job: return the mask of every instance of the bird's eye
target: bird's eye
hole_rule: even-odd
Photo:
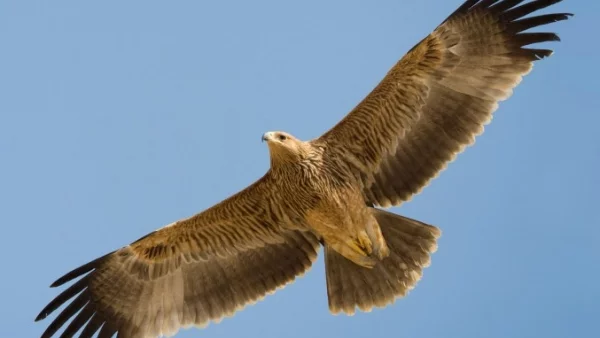
[[[278,135],[278,140],[283,141],[285,141],[287,138],[285,135],[281,134]]]

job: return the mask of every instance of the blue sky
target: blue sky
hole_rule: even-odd
[[[389,67],[460,4],[460,0],[315,1],[126,1],[0,1],[0,203],[2,210],[0,337],[37,337],[51,321],[32,322],[40,309],[60,291],[47,286],[67,271],[173,221],[199,212],[251,183],[268,169],[268,151],[259,138],[266,130],[286,130],[303,139],[314,138],[337,122],[377,84]],[[308,274],[267,299],[206,330],[184,330],[176,337],[383,337],[591,337],[597,329],[600,297],[600,218],[599,207],[600,137],[598,44],[594,40],[600,3],[591,1],[567,0],[552,9],[577,13],[571,20],[552,25],[564,41],[550,45],[557,53],[536,65],[508,101],[502,103],[487,131],[416,198],[393,211],[439,226],[444,231],[431,266],[411,294],[388,308],[350,317],[328,315],[322,256]]]

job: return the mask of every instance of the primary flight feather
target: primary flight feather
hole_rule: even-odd
[[[261,179],[233,196],[196,215],[161,228],[126,246],[71,271],[53,283],[53,287],[78,279],[44,308],[35,320],[42,320],[63,304],[67,304],[41,336],[50,338],[66,325],[60,337],[93,337],[152,337],[173,335],[182,327],[206,325],[210,321],[216,322],[292,281],[311,267],[320,246],[324,246],[329,307],[332,313],[352,313],[358,308],[364,311],[387,305],[413,288],[437,247],[439,228],[376,208],[398,205],[417,193],[481,132],[500,102],[509,97],[513,89],[531,69],[533,62],[551,54],[550,50],[524,46],[559,39],[555,33],[525,32],[529,29],[569,18],[567,13],[527,16],[562,0],[468,0],[398,62],[372,92],[336,126],[317,139],[302,142],[286,132],[267,132],[262,137],[270,149],[271,167]]]

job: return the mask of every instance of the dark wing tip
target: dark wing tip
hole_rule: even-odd
[[[453,12],[445,19],[443,20],[441,24],[442,24],[449,20],[453,17],[468,12],[474,5],[478,4],[480,0],[467,0],[458,8]]]
[[[571,13],[556,13],[554,14],[548,14],[531,17],[516,20],[511,23],[511,31],[515,33],[522,32],[534,27],[565,20],[574,15]]]
[[[530,1],[522,5],[515,7],[513,7],[519,4],[524,0],[518,1],[504,0],[504,1],[489,9],[497,15],[506,22],[511,22],[524,17],[532,13],[545,8],[557,4],[563,0],[536,0]],[[503,4],[508,4],[504,7]]]
[[[87,288],[88,283],[89,279],[89,274],[72,285],[57,296],[44,307],[38,315],[35,320],[36,322],[40,320],[44,319],[60,306],[79,293],[83,290]]]
[[[512,36],[512,42],[520,47],[532,44],[553,41],[561,41],[558,35],[554,33],[544,32],[537,32],[535,33],[522,33],[516,34]]]
[[[63,285],[63,284],[72,280],[96,268],[99,264],[104,259],[109,255],[113,253],[114,251],[110,253],[96,259],[77,268],[67,273],[52,283],[50,286],[52,288]]]
[[[470,11],[479,9],[492,12],[508,22],[516,20],[536,11],[553,5],[561,2],[564,0],[535,0],[527,1],[525,4],[519,5],[527,0],[466,0],[462,5],[446,18],[443,22],[445,22],[454,17],[463,15]],[[558,20],[565,20],[569,16],[573,16],[573,13],[561,13],[552,15],[560,15],[565,16]]]
[[[561,13],[543,14],[535,16],[527,16],[537,11],[561,2],[562,0],[482,0],[478,1],[467,1],[456,11],[449,17],[465,15],[469,12],[475,10],[481,10],[487,12],[504,24],[507,42],[512,47],[510,54],[519,56],[532,61],[536,61],[552,55],[554,51],[547,49],[523,48],[523,46],[540,43],[554,41],[561,41],[560,37],[556,34],[551,32],[525,32],[526,30],[546,25],[554,22],[566,20],[575,15],[572,13]]]
[[[88,291],[83,291],[69,304],[65,308],[46,329],[40,338],[49,338],[53,336],[65,323],[85,306],[89,301],[90,297]]]
[[[43,311],[39,313],[37,317],[36,317],[34,321],[37,322],[46,318],[49,314],[50,313],[46,312]]]
[[[83,290],[87,288],[90,275],[88,274],[66,289],[47,304],[36,317],[34,321],[36,322],[44,319],[59,307]],[[111,252],[110,253],[81,266],[67,273],[51,284],[52,288],[63,285],[65,283],[82,276],[97,268]]]

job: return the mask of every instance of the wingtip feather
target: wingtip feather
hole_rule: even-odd
[[[54,288],[60,286],[80,276],[97,268],[98,264],[102,262],[106,257],[113,253],[113,252],[105,255],[78,267],[70,271],[59,278],[52,283],[49,287]]]

